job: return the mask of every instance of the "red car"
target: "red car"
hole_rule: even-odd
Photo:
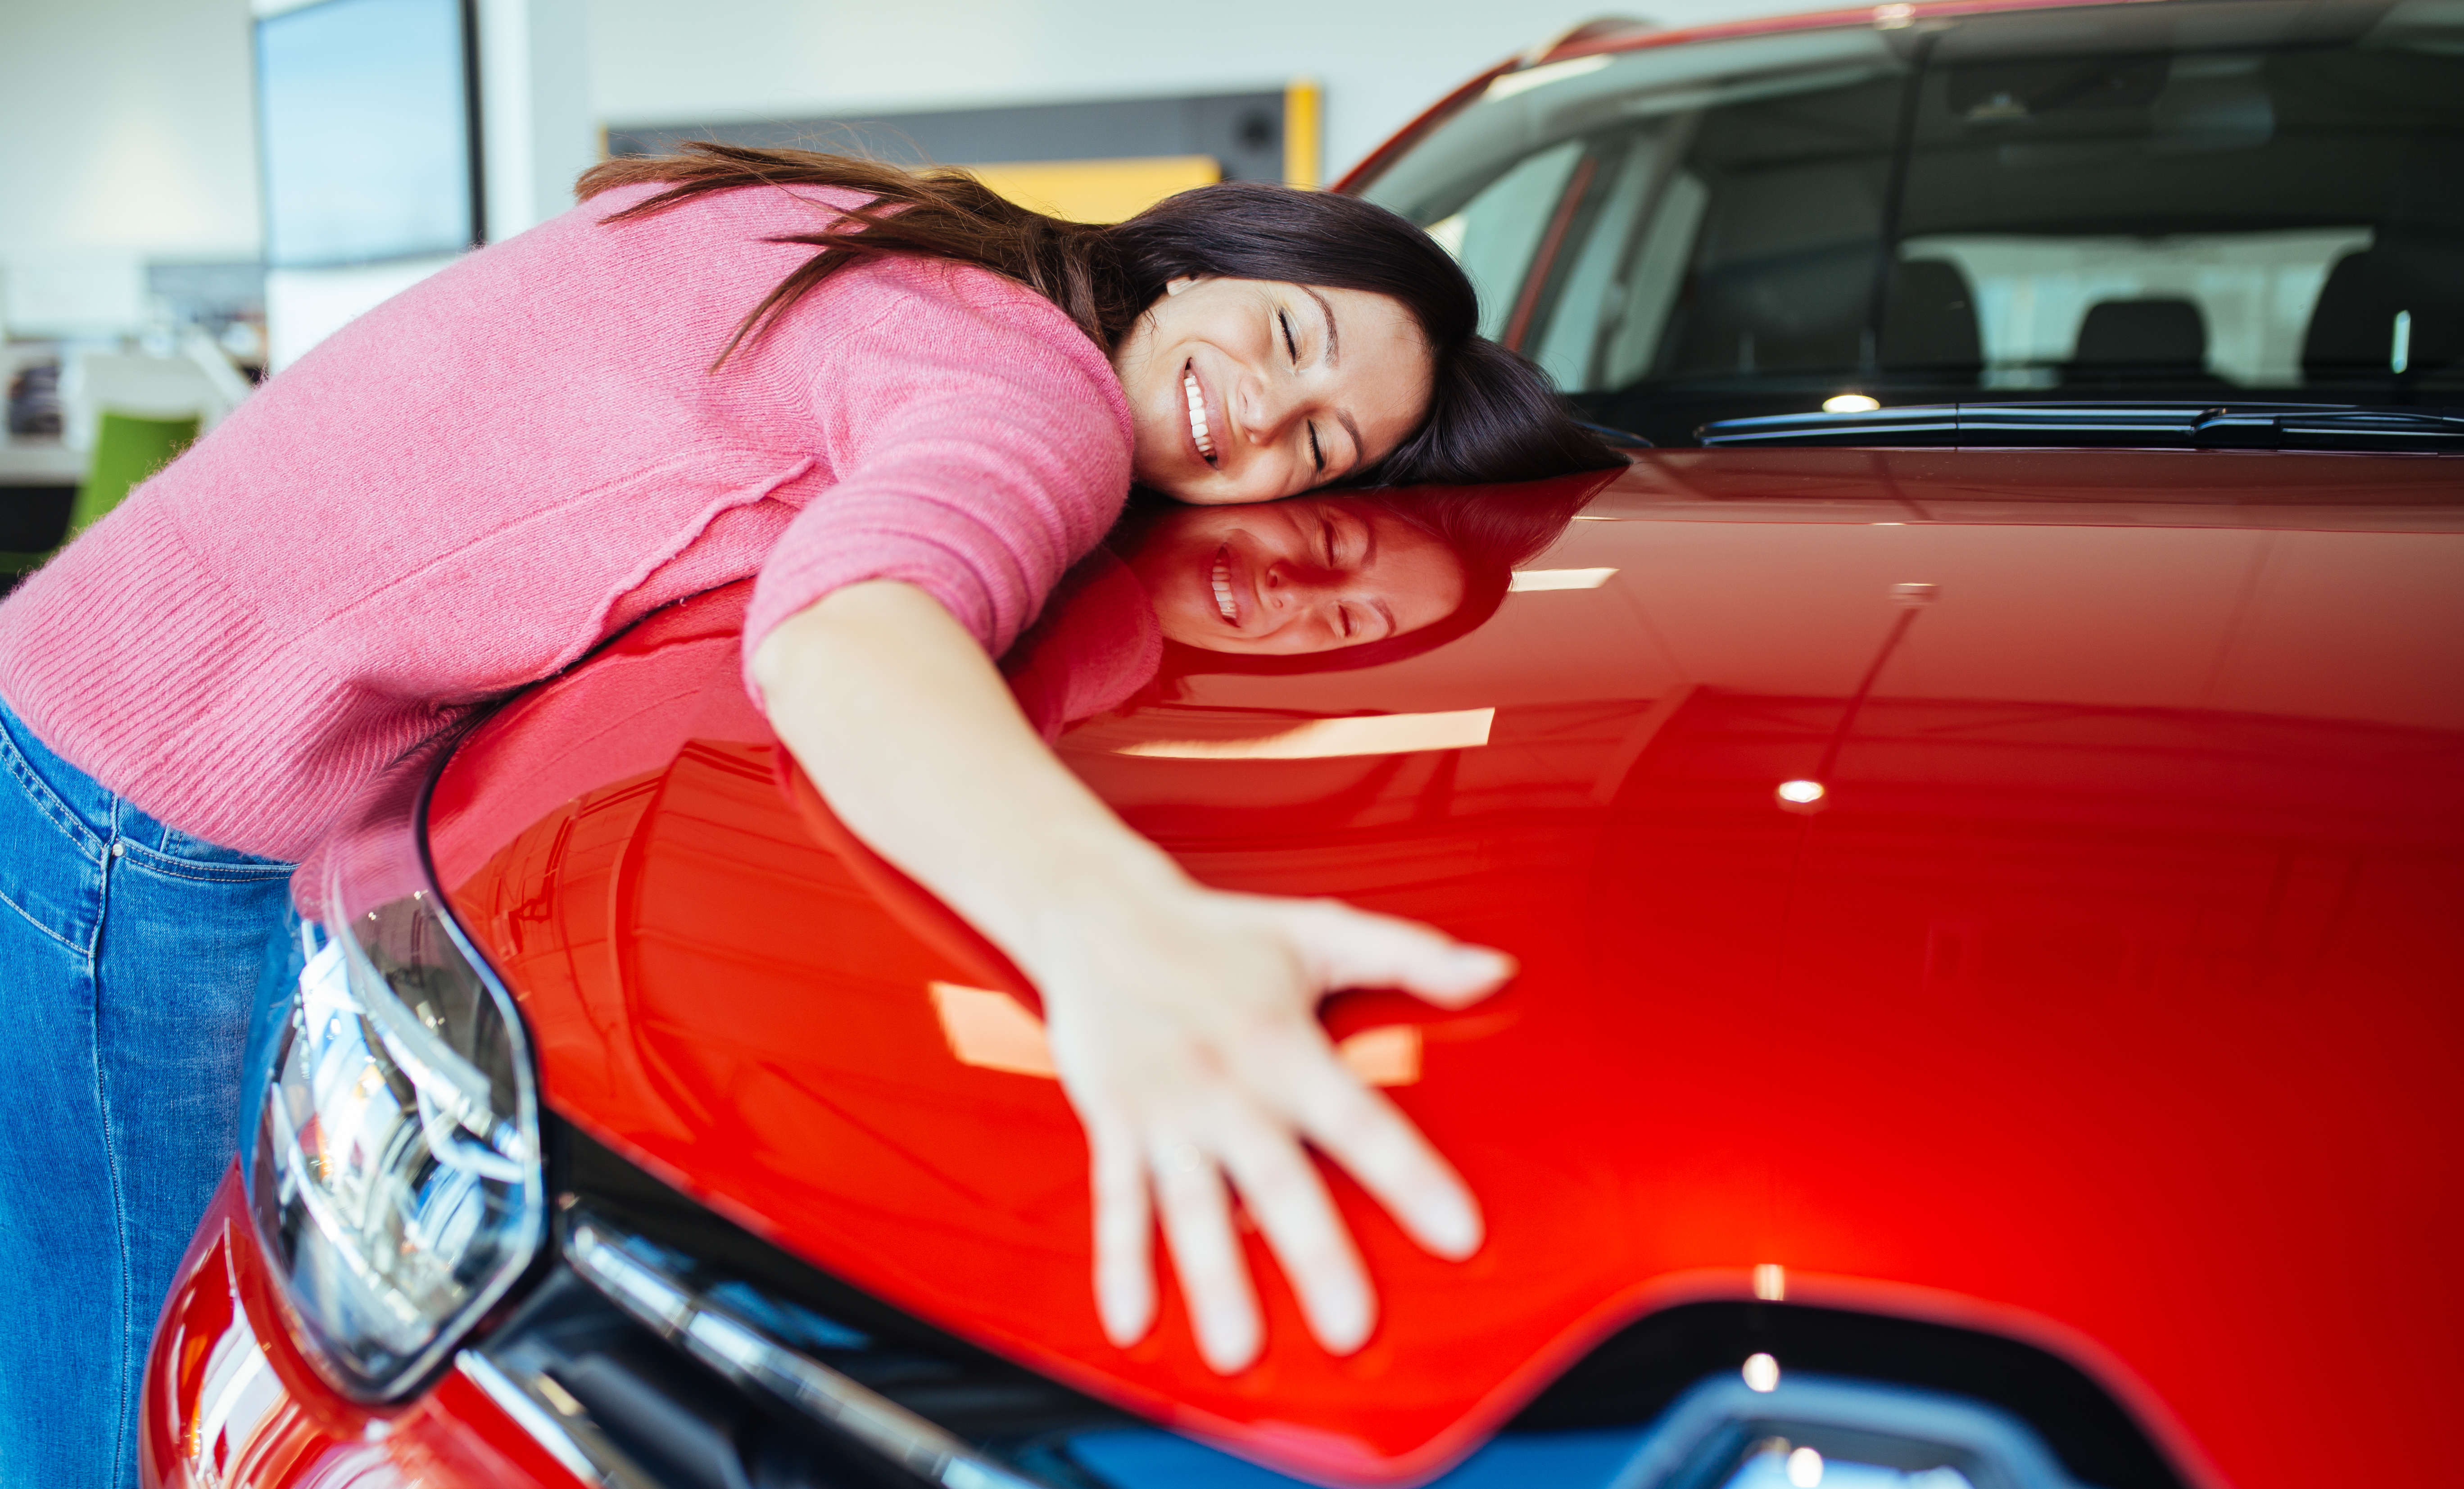
[[[739,589],[674,607],[390,773],[302,875],[319,912],[260,998],[242,1149],[161,1321],[143,1407],[148,1485],[1196,1486],[1343,1485],[2127,1489],[2409,1481],[2434,1463],[2464,1301],[2453,1266],[2464,998],[2464,416],[2440,410],[2464,374],[2464,22],[2438,6],[2167,0],[2100,8],[1909,6],[1685,33],[1603,31],[1476,79],[1347,183],[1428,223],[1474,270],[1502,335],[1547,364],[1596,420],[1661,440],[1594,492],[1485,626],[1428,654],[1360,671],[1262,675],[1183,667],[1060,738],[1072,768],[1209,884],[1346,899],[1514,952],[1524,969],[1504,994],[1459,1013],[1371,989],[1328,1004],[1329,1032],[1462,1169],[1490,1217],[1485,1249],[1460,1265],[1422,1254],[1342,1174],[1328,1177],[1384,1299],[1379,1333],[1355,1356],[1325,1355],[1254,1236],[1268,1347],[1228,1379],[1203,1366],[1177,1302],[1138,1346],[1108,1345],[1091,1303],[1084,1139],[1051,1075],[1032,990],[960,923],[844,833],[779,748],[738,681]]]

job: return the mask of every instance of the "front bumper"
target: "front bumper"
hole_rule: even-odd
[[[461,1367],[446,1371],[432,1387],[400,1407],[374,1410],[350,1402],[325,1385],[297,1351],[253,1233],[235,1165],[222,1184],[181,1266],[152,1345],[142,1398],[141,1481],[148,1489],[326,1489],[344,1483],[360,1489],[420,1485],[427,1489],[582,1489],[598,1484],[564,1468]]]
[[[738,1489],[747,1484],[940,1485],[942,1489],[1032,1489],[1003,1457],[1057,1433],[1143,1424],[839,1284],[694,1205],[561,1122],[550,1120],[550,1167],[563,1180],[547,1253],[488,1321],[403,1405],[374,1407],[344,1397],[300,1355],[295,1321],[260,1247],[236,1171],[224,1183],[184,1262],[149,1357],[142,1458],[147,1489],[419,1484],[430,1489],[509,1484],[518,1489]]]

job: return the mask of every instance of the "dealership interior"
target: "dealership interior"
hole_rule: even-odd
[[[12,583],[279,368],[349,319],[483,243],[502,239],[569,206],[573,176],[604,156],[654,152],[682,138],[851,149],[894,160],[972,167],[1000,191],[1078,220],[1114,220],[1183,187],[1230,178],[1326,185],[1468,77],[1595,17],[1595,0],[1275,3],[1249,7],[1234,29],[1127,0],[969,0],[931,7],[881,7],[836,0],[717,0],[679,12],[644,0],[96,0],[76,6],[11,5],[0,26],[0,113],[11,141],[0,236],[0,373],[9,400],[0,469],[0,585]],[[1793,9],[1781,0],[1685,0],[1654,6],[1653,21],[1689,25]]]
[[[2464,0],[0,0],[0,1489],[2292,1489],[2415,1481],[2455,1394],[2464,1272],[2425,1264],[2464,1230]]]

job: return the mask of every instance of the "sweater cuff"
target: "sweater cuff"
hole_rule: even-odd
[[[752,672],[754,656],[764,639],[781,624],[839,589],[872,580],[894,580],[911,584],[930,594],[994,656],[999,656],[1010,638],[999,635],[998,608],[972,566],[954,552],[926,542],[913,541],[899,544],[895,552],[837,553],[809,551],[792,556],[777,550],[758,580],[744,624],[741,661],[744,685],[757,706],[767,708]]]

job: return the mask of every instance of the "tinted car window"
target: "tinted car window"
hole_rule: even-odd
[[[1705,419],[1811,408],[1842,391],[1896,402],[2057,397],[2280,397],[2345,402],[2453,402],[2464,385],[2464,18],[2421,0],[2396,6],[2191,4],[2020,12],[1903,27],[1803,33],[1578,58],[1507,76],[1372,180],[1364,193],[1420,221],[1463,260],[1483,293],[1484,328],[1531,356],[1599,420],[1680,443]]]

